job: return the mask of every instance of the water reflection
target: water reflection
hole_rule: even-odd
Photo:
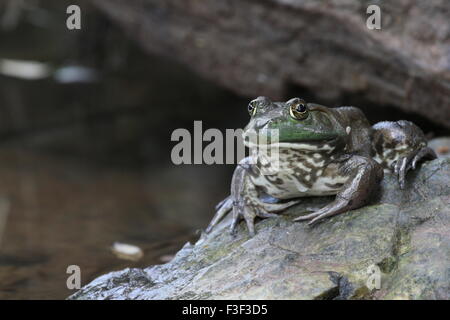
[[[238,98],[193,75],[187,70],[170,61],[146,55],[103,17],[85,4],[87,29],[75,35],[58,26],[65,21],[65,1],[40,3],[38,10],[46,22],[38,26],[28,20],[36,8],[28,6],[15,26],[0,30],[0,59],[11,61],[40,61],[52,67],[48,76],[28,81],[13,74],[0,74],[0,233],[0,299],[36,299],[64,298],[73,293],[66,288],[66,268],[73,264],[81,266],[83,284],[104,273],[129,267],[140,267],[167,262],[183,244],[196,238],[196,230],[205,226],[210,218],[215,204],[227,194],[232,166],[174,166],[170,160],[170,135],[173,129],[180,127],[191,129],[194,120],[204,120],[204,128],[236,128],[242,126],[247,118],[245,107],[247,99]],[[120,259],[110,251],[114,241],[135,245],[144,250],[143,258],[136,262]],[[64,66],[75,66],[95,72],[95,81],[78,81],[74,81],[74,70]]]
[[[65,272],[68,265],[75,264],[81,267],[83,285],[102,273],[129,267],[145,266],[166,262],[184,243],[196,239],[195,229],[204,225],[206,218],[203,213],[209,212],[213,204],[210,199],[218,198],[214,191],[214,178],[221,179],[213,168],[193,169],[192,175],[196,177],[198,182],[176,175],[177,170],[170,167],[158,169],[159,173],[155,176],[155,171],[148,168],[122,171],[115,169],[94,166],[69,159],[63,159],[16,149],[2,149],[0,153],[0,194],[2,198],[2,213],[8,208],[4,201],[9,201],[9,213],[3,233],[0,257],[0,294],[2,298],[63,298],[70,293],[65,286],[67,276]],[[109,250],[115,241],[138,245],[144,252],[144,257],[136,263],[119,259]],[[196,200],[201,192],[205,201]]]

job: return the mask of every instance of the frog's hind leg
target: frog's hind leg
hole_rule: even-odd
[[[251,236],[255,235],[254,221],[256,217],[265,218],[274,217],[275,215],[260,207],[260,204],[258,198],[258,193],[255,187],[249,179],[248,171],[250,168],[249,159],[244,158],[236,168],[233,174],[231,185],[231,195],[216,206],[216,213],[205,231],[206,233],[210,233],[215,226],[224,218],[226,214],[232,210],[232,220],[230,228],[231,235],[235,233],[237,225],[241,219],[244,219],[246,223]],[[283,207],[287,206],[289,204],[283,204]],[[281,209],[281,206],[276,207]]]
[[[437,157],[435,153],[431,148],[427,147],[427,141],[421,129],[411,122],[403,120],[395,122],[382,122],[378,123],[373,126],[373,149],[373,158],[385,168],[391,170],[397,177],[402,190],[405,185],[405,181],[406,173],[411,169],[415,169],[418,162],[424,159],[434,159]]]
[[[350,177],[336,196],[335,201],[321,209],[311,214],[299,217],[293,220],[295,221],[312,220],[307,224],[313,224],[324,218],[339,214],[362,206],[369,200],[371,195],[379,184],[383,177],[383,170],[381,166],[372,159],[360,156],[353,156],[344,163],[340,169],[344,174],[348,174]]]

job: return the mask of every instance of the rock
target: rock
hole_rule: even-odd
[[[442,158],[422,164],[420,169],[408,175],[406,191],[400,191],[394,176],[386,174],[378,196],[366,207],[333,217],[313,227],[309,227],[304,223],[292,222],[293,217],[303,213],[307,207],[321,206],[331,199],[319,197],[307,199],[278,218],[266,219],[256,223],[257,235],[253,238],[249,237],[243,223],[239,225],[238,235],[234,238],[229,235],[227,228],[229,221],[225,220],[208,236],[204,236],[194,245],[186,244],[169,263],[149,267],[145,269],[127,269],[102,276],[92,282],[73,295],[68,299],[450,299],[450,159]],[[380,270],[380,289],[368,289],[368,268]]]
[[[441,157],[445,157],[450,158],[450,137],[439,137],[441,138],[436,138],[429,141],[428,145]]]
[[[117,22],[141,45],[149,52],[172,58],[184,64],[204,77],[241,95],[251,97],[263,95],[276,99],[283,99],[306,91],[318,103],[334,105],[338,103],[366,106],[378,113],[380,105],[397,107],[407,112],[414,112],[434,122],[450,127],[450,25],[448,17],[450,2],[441,0],[424,2],[420,0],[371,2],[364,1],[292,0],[247,1],[233,0],[224,1],[172,0],[91,0],[95,5]],[[379,5],[381,12],[381,30],[368,30],[366,23],[369,15],[365,13],[370,4]]]

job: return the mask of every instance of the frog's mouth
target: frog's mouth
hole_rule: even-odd
[[[276,128],[272,129],[266,128],[256,131],[252,129],[245,131],[242,136],[244,140],[244,144],[247,146],[252,145],[281,144],[315,144],[326,143],[334,140],[338,138],[338,134],[335,132],[329,132],[319,131],[312,129],[305,128],[299,129],[291,129],[289,130]]]
[[[290,149],[308,151],[325,151],[334,150],[338,144],[339,139],[336,135],[332,136],[324,136],[320,138],[314,139],[304,139],[298,140],[294,139],[292,140],[270,141],[270,139],[261,139],[261,141],[256,142],[252,140],[248,140],[244,139],[244,145],[250,149],[259,148],[267,148]]]

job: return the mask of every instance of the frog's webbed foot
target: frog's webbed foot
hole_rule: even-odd
[[[345,211],[351,210],[351,205],[350,207],[351,200],[342,198],[338,198],[337,196],[335,201],[331,203],[323,208],[313,213],[296,218],[294,221],[300,221],[311,220],[307,225],[311,225],[324,218],[341,213]]]
[[[235,235],[237,225],[241,219],[245,220],[247,227],[251,236],[255,235],[254,221],[256,217],[264,219],[265,218],[273,218],[278,217],[278,214],[272,212],[277,212],[282,211],[298,203],[301,200],[294,200],[286,202],[274,203],[270,203],[264,202],[257,198],[252,198],[253,200],[243,198],[233,203],[233,218],[230,230],[231,234]],[[250,192],[253,190],[249,190]]]
[[[309,225],[313,224],[324,218],[339,214],[350,210],[358,208],[365,204],[383,177],[383,170],[381,166],[372,159],[359,156],[353,156],[341,167],[341,171],[345,174],[349,174],[350,176],[349,180],[345,183],[341,190],[336,196],[336,200],[323,208],[311,214],[299,217],[293,220],[298,221],[310,220]]]
[[[245,220],[249,233],[251,237],[255,236],[255,217],[264,218],[270,218],[277,217],[277,214],[271,213],[266,211],[262,208],[251,204],[247,201],[242,199],[233,203],[233,215],[232,222],[230,228],[230,234],[235,235],[237,230],[237,226],[241,219]]]
[[[405,178],[408,171],[416,168],[419,161],[426,158],[431,160],[437,158],[436,154],[431,148],[427,147],[427,140],[422,130],[413,123],[404,120],[393,122],[382,122],[378,123],[373,126],[373,148],[376,159],[387,169],[391,169],[398,179],[400,187],[403,190],[405,186]]]
[[[244,199],[234,201],[231,195],[218,204],[216,207],[216,213],[205,231],[207,234],[211,232],[214,227],[233,209],[233,213],[236,209],[238,211],[233,214],[233,218],[230,233],[235,234],[237,224],[241,219],[245,220],[251,234],[253,229],[253,236],[254,234],[254,221],[256,217],[263,218],[271,218],[279,216],[273,212],[277,212],[282,211],[298,203],[301,200],[294,200],[286,202],[274,203],[269,203],[259,200],[254,200],[255,204],[246,204]]]
[[[427,147],[423,147],[419,149],[412,152],[405,156],[400,158],[392,164],[392,169],[395,175],[397,176],[399,183],[401,189],[404,189],[405,185],[406,175],[410,169],[415,170],[417,165],[420,161],[424,159],[428,159],[432,160],[437,158],[437,156],[433,149]]]
[[[239,164],[234,171],[231,184],[231,195],[225,199],[216,206],[216,213],[205,232],[208,233],[221,221],[230,210],[232,210],[231,234],[235,234],[237,225],[241,219],[245,220],[251,236],[255,235],[254,221],[256,217],[265,218],[276,217],[277,215],[271,212],[280,211],[297,203],[297,201],[291,201],[283,203],[266,203],[258,198],[258,192],[249,178],[248,171],[252,169],[248,158],[244,158]]]

